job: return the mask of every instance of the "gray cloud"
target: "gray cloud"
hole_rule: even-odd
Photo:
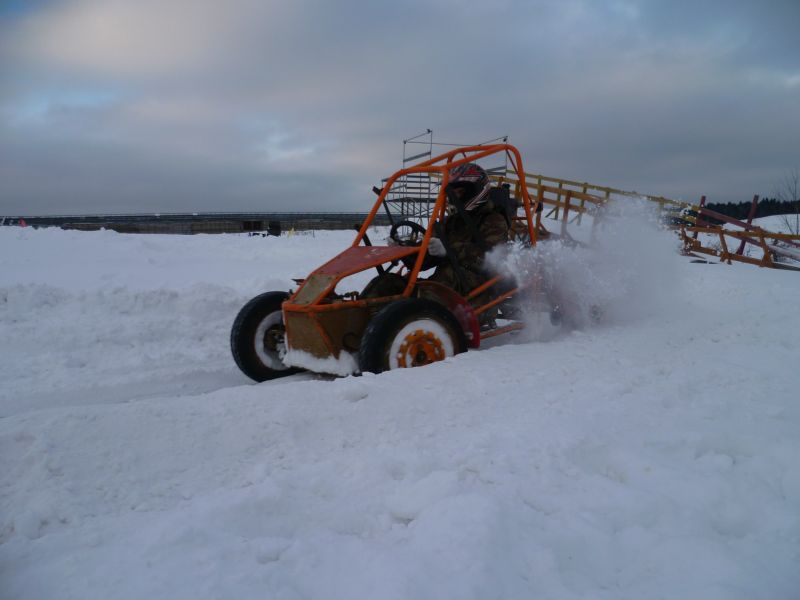
[[[561,1],[476,3],[455,1],[384,3],[305,1],[298,2],[147,0],[137,2],[75,0],[40,4],[29,12],[0,18],[0,214],[122,210],[355,210],[371,204],[370,186],[400,166],[401,139],[431,126],[438,141],[475,142],[506,134],[523,150],[527,170],[690,199],[706,194],[716,200],[744,200],[754,193],[768,193],[786,170],[800,164],[800,47],[790,24],[800,22],[796,2],[772,3],[769,10],[748,2],[610,2]]]

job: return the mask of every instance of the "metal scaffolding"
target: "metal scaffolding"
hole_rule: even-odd
[[[428,218],[439,192],[440,186],[439,178],[435,174],[422,173],[406,175],[396,180],[386,199],[388,210],[400,220],[411,220],[421,222]],[[485,145],[502,141],[505,144],[508,140],[508,136],[503,136],[477,144],[463,144],[435,142],[431,128],[403,141],[402,168],[407,168],[428,160],[434,156],[434,150],[443,152],[450,148],[477,145]],[[503,164],[481,165],[491,176],[505,176],[508,165],[507,155],[503,154]],[[386,183],[388,179],[382,179],[382,185]],[[491,158],[498,159],[499,154]]]

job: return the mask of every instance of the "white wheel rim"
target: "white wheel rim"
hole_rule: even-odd
[[[258,325],[254,338],[254,346],[256,354],[263,364],[267,367],[274,370],[284,370],[289,368],[282,360],[285,355],[286,351],[285,341],[276,345],[276,351],[268,350],[265,343],[268,332],[273,329],[282,325],[282,312],[279,310],[267,315]]]
[[[390,369],[418,366],[415,355],[425,347],[426,361],[418,364],[424,364],[441,360],[455,355],[455,345],[449,331],[440,323],[431,319],[418,319],[408,323],[401,328],[394,337],[389,349],[388,361]]]

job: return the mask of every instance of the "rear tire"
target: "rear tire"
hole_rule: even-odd
[[[379,373],[388,370],[426,365],[466,351],[467,347],[466,337],[457,320],[445,307],[431,300],[413,298],[396,301],[383,308],[370,322],[363,335],[359,352],[359,366],[362,372]]]
[[[290,295],[285,292],[266,292],[250,300],[238,313],[231,330],[231,349],[235,362],[245,375],[258,382],[286,376],[299,372],[299,369],[289,367],[282,362],[285,351],[285,330],[281,305]]]

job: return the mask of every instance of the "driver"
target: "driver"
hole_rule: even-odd
[[[442,258],[440,263],[430,280],[446,285],[465,295],[488,279],[484,266],[484,259],[487,251],[508,240],[509,225],[505,216],[497,210],[490,198],[490,180],[484,169],[473,163],[467,163],[451,169],[449,183],[445,191],[448,199],[447,214],[441,233],[444,240],[434,237],[430,239],[428,254]],[[474,302],[481,304],[487,301],[482,294]]]
[[[490,197],[490,180],[484,169],[473,163],[467,163],[451,169],[449,184],[445,190],[447,197],[447,216],[429,241],[428,254],[436,259],[437,267],[430,280],[448,286],[464,296],[487,280],[489,276],[484,267],[485,254],[492,248],[508,240],[509,224],[506,216],[495,207]],[[393,273],[384,273],[373,279],[360,294],[362,298],[385,296],[402,293],[407,281],[406,277]],[[476,306],[490,301],[488,291],[471,300]],[[497,313],[496,309],[482,313],[482,318],[491,321]]]

